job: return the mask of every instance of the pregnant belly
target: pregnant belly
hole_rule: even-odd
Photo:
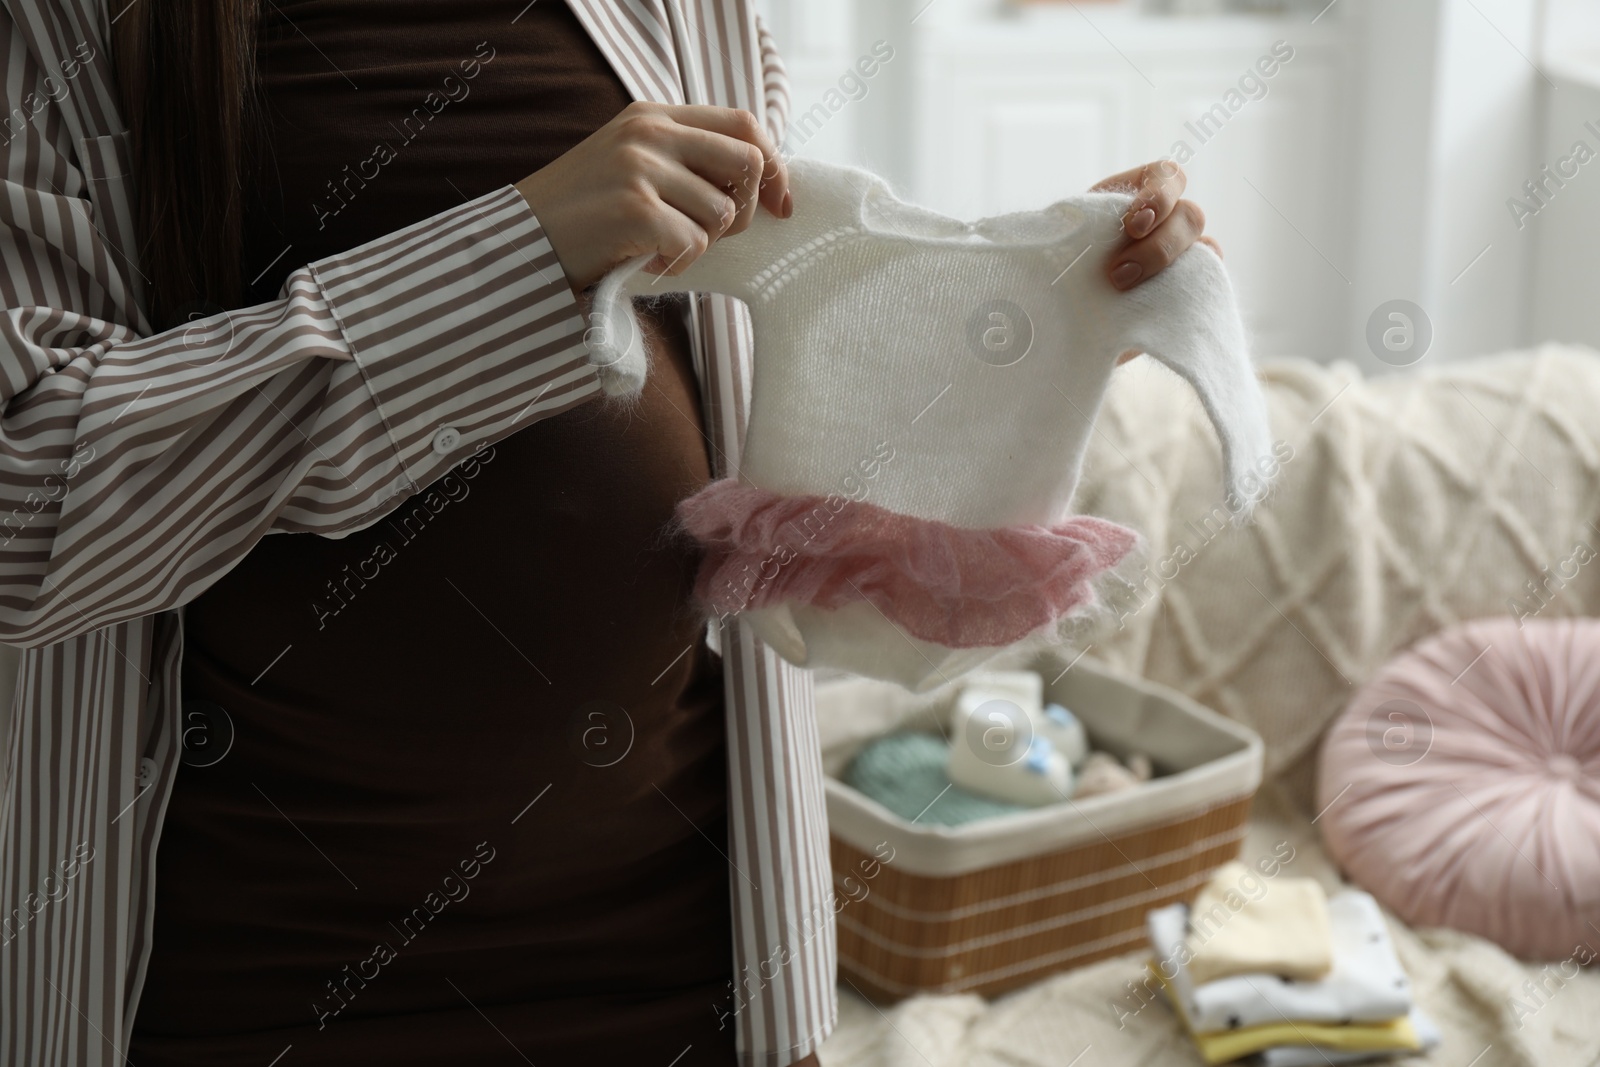
[[[468,461],[382,521],[345,539],[273,534],[186,611],[183,692],[188,743],[159,843],[155,947],[137,1024],[147,1040],[233,1040],[267,1031],[364,1034],[398,1013],[434,1013],[441,1036],[488,1029],[461,997],[516,1007],[531,1050],[599,1026],[621,1041],[630,1029],[673,1041],[672,1012],[691,1028],[712,1024],[732,969],[725,832],[726,780],[721,672],[689,600],[698,555],[669,528],[673,505],[710,478],[687,342],[674,318],[642,403],[630,410],[590,403],[519,432]]]

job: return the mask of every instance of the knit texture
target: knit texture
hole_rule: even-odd
[[[797,158],[789,168],[797,210],[787,221],[759,211],[747,232],[719,242],[676,278],[645,274],[641,257],[604,279],[594,298],[591,355],[610,391],[624,396],[643,381],[648,355],[629,298],[689,290],[725,293],[747,303],[756,337],[751,414],[738,482],[775,496],[865,502],[899,516],[969,531],[1025,530],[1024,541],[1065,523],[1096,414],[1121,351],[1146,350],[1190,382],[1218,432],[1225,454],[1224,488],[1242,518],[1264,489],[1256,460],[1270,451],[1265,409],[1226,272],[1211,249],[1197,244],[1160,275],[1124,294],[1112,288],[1099,267],[1125,239],[1119,222],[1132,200],[1127,194],[1087,193],[1035,211],[966,223],[899,201],[881,178],[864,171]],[[804,666],[835,666],[921,688],[944,681],[963,652],[982,646],[911,640],[921,609],[900,595],[844,616],[836,597],[813,603],[792,595],[797,589],[838,590],[850,563],[834,553],[839,541],[793,523],[778,562],[755,568],[762,582],[801,559],[835,560],[840,576],[794,583],[783,602],[746,605],[746,619],[780,654]],[[987,602],[985,622],[968,638],[1001,647],[1092,600],[1091,573],[1079,570],[1077,592],[1045,597],[1056,617],[1038,621],[1039,596],[1021,593]],[[1035,581],[1049,582],[1084,559],[1076,546],[1035,554]],[[899,584],[926,585],[916,552],[902,552]],[[952,608],[965,613],[989,596],[980,588]],[[922,544],[951,540],[941,529],[916,534]],[[936,581],[927,599],[948,598],[952,590]]]

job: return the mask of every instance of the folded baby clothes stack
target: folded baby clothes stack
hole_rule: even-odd
[[[1191,918],[1189,973],[1198,984],[1232,975],[1269,972],[1305,981],[1326,976],[1332,965],[1332,941],[1325,894],[1319,883],[1309,878],[1276,877],[1268,881],[1236,860],[1221,866],[1196,898]]]
[[[1416,1007],[1408,1014],[1408,1021],[1417,1039],[1417,1047],[1413,1049],[1392,1049],[1384,1048],[1348,1051],[1336,1047],[1313,1044],[1297,1044],[1281,1045],[1267,1049],[1261,1055],[1262,1067],[1332,1067],[1349,1064],[1369,1063],[1375,1060],[1390,1059],[1415,1052],[1429,1052],[1438,1047],[1443,1037],[1439,1028]]]
[[[1219,1064],[1259,1052],[1268,1067],[1354,1063],[1432,1048],[1440,1041],[1437,1027],[1414,1005],[1410,983],[1396,955],[1377,903],[1368,893],[1348,889],[1325,900],[1331,948],[1329,970],[1319,978],[1306,980],[1271,971],[1239,972],[1208,981],[1198,981],[1190,965],[1208,924],[1182,903],[1154,910],[1146,918],[1154,958],[1149,968],[1164,990],[1208,1064]],[[1219,931],[1231,919],[1217,915]]]
[[[1229,278],[1213,250],[1197,243],[1159,275],[1125,293],[1112,288],[1099,266],[1126,239],[1119,222],[1132,200],[1126,193],[1086,193],[1038,210],[968,223],[901,202],[881,178],[862,170],[797,158],[789,166],[796,210],[786,221],[759,210],[747,231],[719,242],[676,278],[643,273],[644,256],[608,274],[595,293],[589,349],[608,393],[627,395],[643,382],[648,359],[630,300],[679,291],[709,291],[738,297],[749,309],[755,340],[750,416],[736,477],[719,480],[681,504],[678,517],[706,551],[696,592],[718,614],[740,613],[776,652],[797,665],[834,667],[927,690],[1026,638],[1054,639],[1064,620],[1095,603],[1094,584],[1137,543],[1133,530],[1069,510],[1092,425],[1119,354],[1131,348],[1149,353],[1190,382],[1221,438],[1228,509],[1242,517],[1265,489],[1272,441]]]

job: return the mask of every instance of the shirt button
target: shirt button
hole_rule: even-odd
[[[433,438],[432,449],[436,454],[443,455],[453,450],[460,444],[461,436],[458,430],[453,427],[445,427],[438,430]]]
[[[137,784],[141,787],[147,787],[153,782],[157,769],[157,765],[155,761],[147,756],[140,759],[138,771],[136,777]]]

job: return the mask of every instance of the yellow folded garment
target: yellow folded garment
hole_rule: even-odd
[[[1203,1034],[1195,1034],[1180,999],[1152,961],[1149,966],[1208,1065],[1222,1064],[1266,1049],[1288,1045],[1310,1045],[1342,1051],[1413,1051],[1421,1048],[1421,1042],[1409,1018],[1405,1016],[1384,1022],[1343,1025],[1287,1021]]]
[[[1188,970],[1196,985],[1237,974],[1275,974],[1312,981],[1326,975],[1333,965],[1333,942],[1325,892],[1314,879],[1278,877],[1268,880],[1240,862],[1234,861],[1224,864],[1202,890],[1189,913]]]

